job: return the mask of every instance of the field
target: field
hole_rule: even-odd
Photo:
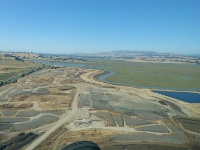
[[[120,61],[114,60],[101,59],[92,65],[97,66],[98,66],[98,69],[115,72],[115,74],[105,79],[115,84],[119,84],[139,87],[152,88],[173,89],[177,89],[184,90],[182,89],[193,90],[200,90],[200,77],[199,79],[200,71],[200,65],[189,64],[167,63],[141,63]]]
[[[15,60],[11,57],[5,57],[1,59],[0,60],[0,81],[6,81],[10,79],[14,78],[25,73],[35,69],[41,67],[42,65],[38,63],[32,63],[19,61]]]

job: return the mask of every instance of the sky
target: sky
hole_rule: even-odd
[[[76,53],[90,53],[111,51],[120,50],[130,50],[147,51],[166,52],[184,54],[200,54],[200,0],[0,0],[0,51],[19,51],[30,52],[67,54]]]

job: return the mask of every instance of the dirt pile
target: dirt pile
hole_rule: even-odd
[[[103,121],[95,116],[96,115],[90,114],[92,115],[88,114],[86,117],[82,118],[78,119],[80,120],[75,121],[74,125],[78,128],[88,127],[92,122],[97,121]]]

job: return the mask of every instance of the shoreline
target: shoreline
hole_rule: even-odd
[[[173,89],[169,89],[156,87],[155,88],[151,87],[153,88],[143,86],[131,85],[126,84],[122,84],[115,82],[114,83],[110,81],[106,80],[106,79],[105,77],[105,81],[99,80],[100,77],[106,75],[113,73],[110,71],[101,71],[101,72],[93,76],[93,78],[97,81],[101,82],[115,85],[126,86],[138,88],[143,89],[147,89],[151,91],[161,91],[176,92],[180,92],[191,93],[200,94],[200,88],[199,91],[186,89],[175,89],[177,88]]]

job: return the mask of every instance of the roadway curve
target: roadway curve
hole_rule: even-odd
[[[70,122],[73,118],[78,110],[78,97],[81,91],[81,85],[80,84],[74,85],[72,86],[75,86],[77,90],[72,103],[72,111],[62,118],[60,118],[58,122],[51,128],[45,133],[37,139],[26,148],[26,150],[33,150],[35,148],[43,141],[52,133],[60,127],[66,123]]]

